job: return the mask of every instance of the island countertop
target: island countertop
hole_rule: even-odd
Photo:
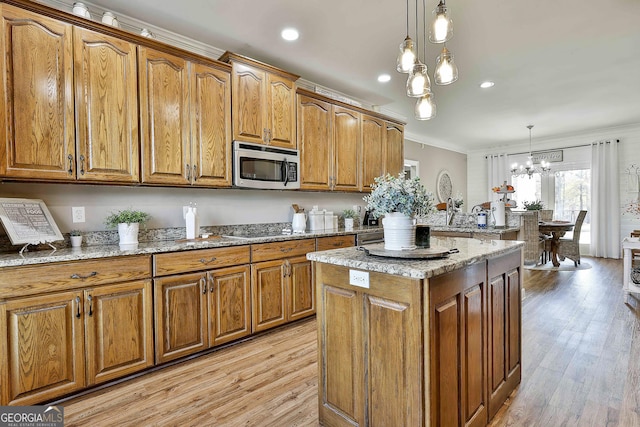
[[[342,266],[374,272],[378,272],[419,279],[425,279],[456,270],[489,258],[512,252],[523,246],[524,242],[518,241],[492,240],[469,238],[439,237],[431,237],[431,247],[443,248],[443,250],[458,249],[458,253],[453,253],[444,258],[430,259],[426,260],[412,259],[391,258],[368,255],[362,250],[355,247],[308,253],[307,259],[317,262]],[[382,249],[385,244],[379,244],[367,245],[367,247]]]

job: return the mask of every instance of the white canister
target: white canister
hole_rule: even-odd
[[[324,230],[324,212],[312,211],[310,212],[309,213],[309,227],[310,231],[313,231]]]
[[[477,215],[477,224],[478,228],[486,228],[487,224],[487,216],[486,212],[479,212]]]
[[[117,19],[113,13],[108,11],[105,11],[102,17],[102,23],[116,27],[120,27],[119,26]]]
[[[73,5],[72,12],[73,14],[90,19],[91,17],[88,9],[84,4],[84,3],[79,2],[75,2]]]

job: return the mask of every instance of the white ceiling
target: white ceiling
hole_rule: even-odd
[[[534,124],[534,139],[559,137],[612,127],[640,123],[640,0],[540,0],[451,0],[447,2],[454,20],[454,38],[446,45],[455,56],[460,76],[457,82],[448,86],[433,86],[437,105],[437,117],[429,121],[418,121],[413,118],[414,99],[405,95],[406,75],[395,72],[396,50],[406,34],[406,0],[95,0],[95,4],[119,14],[129,16],[216,47],[251,57],[300,75],[307,80],[368,102],[407,119],[407,137],[424,143],[466,152],[528,141],[527,124]],[[297,42],[286,42],[278,35],[286,25],[298,28],[301,35]],[[427,62],[431,75],[441,46],[428,43]],[[410,0],[410,34],[415,39],[415,0]],[[392,76],[390,83],[380,84],[375,78],[384,71]],[[478,85],[485,80],[493,80],[497,85],[484,91]],[[426,0],[429,16],[437,0]]]

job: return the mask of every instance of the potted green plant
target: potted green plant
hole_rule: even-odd
[[[70,231],[70,240],[72,248],[76,248],[81,247],[82,241],[82,234],[80,230],[75,229]]]
[[[358,218],[358,214],[352,209],[345,209],[343,212],[343,216],[346,230],[353,230],[355,220]]]
[[[543,202],[541,200],[537,200],[530,202],[526,201],[522,202],[525,209],[531,211],[538,210],[542,210],[544,207]]]
[[[371,194],[362,198],[367,204],[366,208],[375,217],[385,216],[382,221],[383,225],[385,244],[385,250],[415,249],[416,215],[423,216],[434,211],[434,198],[433,193],[427,191],[418,178],[405,179],[405,174],[402,172],[395,176],[388,174],[375,178]]]
[[[138,242],[139,225],[147,222],[152,217],[147,213],[142,211],[130,209],[125,209],[115,212],[113,212],[105,218],[105,224],[110,228],[118,227],[119,241],[120,248],[124,250],[137,248]]]

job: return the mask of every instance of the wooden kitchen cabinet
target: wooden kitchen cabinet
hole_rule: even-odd
[[[108,260],[80,262],[28,267],[28,272],[21,269],[8,269],[0,280],[3,298],[0,302],[0,355],[3,362],[0,374],[3,384],[1,397],[3,405],[29,405],[53,399],[62,395],[139,371],[153,365],[153,352],[151,282],[143,277],[150,275],[149,256],[116,258],[112,261],[125,261],[114,268]]]
[[[311,272],[311,262],[306,259],[306,253],[315,251],[315,238],[299,240],[252,245],[251,285],[252,303],[252,331],[256,332],[272,328],[295,320],[315,314],[315,300],[314,289]]]
[[[139,160],[138,99],[136,69],[136,45],[132,43],[85,29],[73,27],[74,47],[75,99],[77,122],[77,144],[75,165],[75,174],[78,180],[112,182],[135,183],[139,182]]]
[[[161,363],[198,352],[214,346],[246,336],[251,333],[251,315],[249,251],[248,245],[226,248],[220,248],[181,252],[176,254],[158,254],[154,256],[154,270],[156,274],[183,273],[154,278],[156,362]],[[186,256],[191,261],[181,262]],[[200,269],[194,273],[186,273]]]
[[[229,85],[230,75],[228,71],[149,48],[140,46],[138,52],[142,158],[142,182],[150,184],[185,185],[212,187],[231,187],[231,172],[230,89]]]
[[[342,248],[355,246],[355,235],[345,235],[341,236],[334,236],[320,237],[316,239],[316,251],[322,251],[326,250]]]
[[[404,170],[404,127],[400,125],[388,122],[386,124],[385,147],[385,174],[387,173],[396,176]]]
[[[384,146],[386,134],[386,124],[383,120],[363,114],[362,119],[362,191],[371,191],[371,186],[374,182],[374,178],[383,175],[385,169],[384,156]]]
[[[75,141],[73,79],[73,48],[72,25],[6,4],[0,4],[2,15],[2,33],[0,37],[3,51],[0,60],[0,66],[2,73],[1,94],[3,105],[0,117],[4,126],[0,148],[0,175],[6,177],[51,180],[73,180],[75,176]]]
[[[232,63],[232,95],[233,139],[248,142],[271,145],[286,148],[295,149],[297,142],[296,138],[295,99],[295,82],[299,76],[237,54],[226,52],[219,60]]]
[[[488,314],[488,354],[489,418],[493,418],[502,405],[521,380],[521,290],[522,286],[521,253],[510,255],[488,260],[488,300],[487,304]]]
[[[342,191],[361,191],[361,176],[360,167],[362,156],[361,113],[351,109],[334,105],[333,110],[334,137],[333,138],[334,145],[333,158],[334,158],[332,175],[333,179],[332,189]]]
[[[429,339],[432,351],[430,400],[431,404],[431,425],[448,426],[484,426],[487,422],[488,407],[487,386],[487,322],[486,318],[487,306],[487,293],[486,268],[484,263],[478,263],[469,267],[439,276],[431,280],[429,294],[430,305],[429,312],[432,326]]]

